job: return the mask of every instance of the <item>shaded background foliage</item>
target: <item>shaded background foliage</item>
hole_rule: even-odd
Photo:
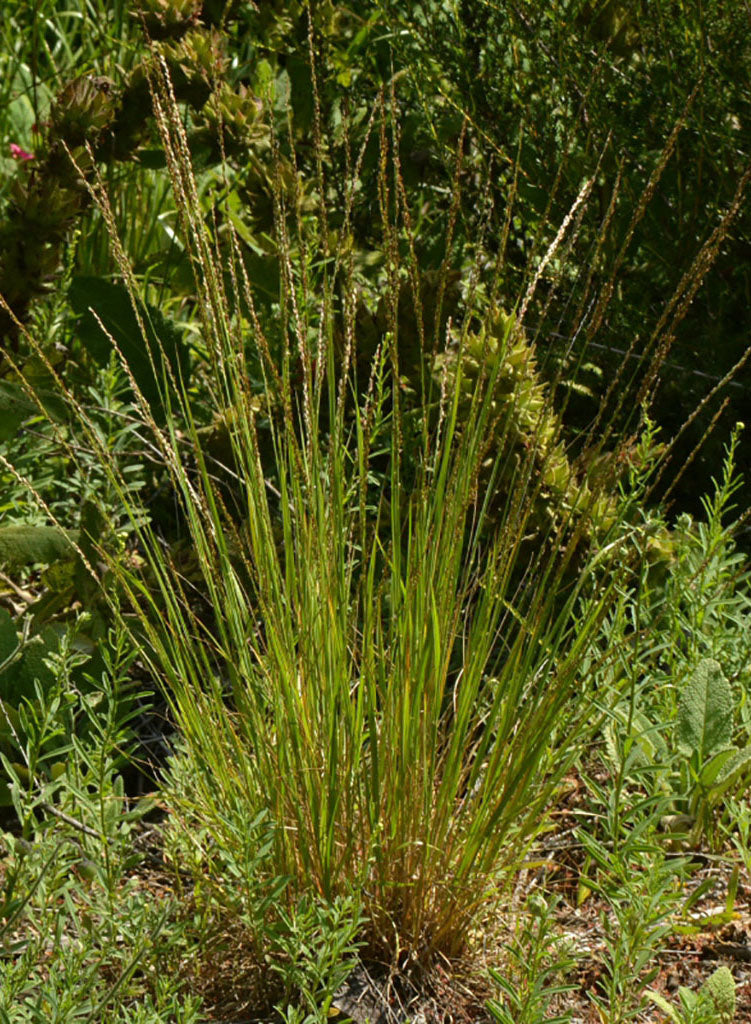
[[[287,168],[288,202],[296,169],[303,207],[311,215],[323,198],[333,214],[322,229],[336,234],[351,165],[370,132],[360,166],[360,198],[350,231],[356,269],[363,288],[361,324],[366,348],[375,346],[379,295],[385,282],[383,241],[378,232],[378,143],[369,121],[380,88],[393,95],[400,114],[399,159],[415,217],[418,260],[423,271],[460,270],[480,244],[493,261],[509,209],[484,201],[489,179],[513,204],[503,303],[512,307],[534,262],[569,208],[583,180],[597,168],[593,202],[606,219],[614,182],[620,181],[607,242],[595,250],[597,225],[584,226],[558,295],[537,327],[538,352],[549,375],[586,361],[592,388],[612,377],[632,342],[644,335],[732,198],[751,155],[751,24],[746,4],[561,0],[550,4],[371,0],[365,4],[278,2],[266,4],[144,1],[142,26],[118,3],[101,10],[91,2],[64,47],[35,5],[11,5],[14,63],[3,83],[27,147],[36,138],[43,153],[55,148],[54,131],[42,138],[28,136],[32,122],[43,127],[54,94],[52,129],[63,124],[66,96],[59,84],[84,69],[112,81],[111,112],[87,110],[107,180],[139,195],[143,217],[115,211],[140,276],[161,305],[190,310],[190,268],[175,242],[156,133],[148,115],[144,27],[166,57],[183,100],[194,156],[203,167],[206,196],[221,197],[224,216],[245,241],[247,266],[274,306],[279,289],[273,231],[272,160]],[[742,357],[747,345],[745,315],[751,293],[751,221],[746,203],[723,244],[714,269],[680,324],[653,407],[658,422],[670,437],[710,385]],[[608,281],[643,187],[679,117],[685,122],[652,199],[634,233],[602,331],[585,353],[572,348],[572,337],[586,338],[586,316],[576,316],[584,278],[593,270],[595,284]],[[744,366],[726,390],[731,402],[677,496],[680,507],[696,512],[730,425],[741,413],[750,372]],[[86,244],[56,252],[41,267],[49,280],[67,263],[72,274],[105,274],[107,267],[103,226],[91,211]],[[442,214],[464,125],[466,150],[455,238],[447,253]],[[723,397],[721,393],[684,437],[676,459],[678,465],[698,443]],[[569,423],[578,430],[591,422],[596,404],[579,390],[568,398]],[[18,215],[18,192],[34,164],[20,168],[6,200],[5,225]],[[279,153],[259,122],[259,109],[270,100],[275,111]],[[314,141],[323,134],[327,140],[323,167],[326,195],[319,195]],[[60,228],[67,239],[82,205],[78,194]],[[59,341],[75,350],[77,333],[68,326]],[[402,334],[416,333],[407,308]],[[310,72],[310,49],[315,53],[315,84]]]
[[[234,231],[242,241],[245,266],[254,282],[272,347],[281,353],[286,337],[279,324],[280,262],[273,222],[280,205],[305,220],[308,245],[325,256],[308,270],[315,278],[343,240],[360,290],[357,315],[360,377],[367,381],[371,356],[391,325],[385,296],[391,244],[403,266],[412,245],[421,276],[422,323],[406,282],[394,314],[403,373],[417,393],[422,372],[421,350],[442,345],[447,316],[461,316],[460,276],[470,265],[503,266],[501,304],[513,308],[586,177],[596,171],[592,203],[598,215],[581,223],[573,249],[540,287],[550,295],[531,331],[541,372],[559,385],[573,445],[595,418],[598,400],[624,357],[636,367],[653,323],[733,197],[749,159],[749,14],[742,5],[582,3],[399,3],[377,0],[361,5],[284,2],[267,4],[142,0],[140,20],[127,17],[123,6],[81,8],[78,31],[56,34],[54,18],[39,18],[40,6],[12,5],[3,88],[12,106],[11,127],[35,155],[10,176],[0,230],[7,243],[1,262],[4,292],[16,315],[42,328],[50,359],[74,388],[86,387],[111,354],[111,344],[86,312],[88,300],[116,294],[123,310],[107,323],[146,397],[156,403],[152,364],[156,338],[185,381],[196,370],[197,415],[221,442],[223,429],[200,396],[205,358],[195,311],[190,258],[176,239],[177,214],[168,192],[160,141],[151,116],[148,83],[157,51],[170,67],[216,239]],[[749,295],[749,216],[746,204],[736,219],[706,285],[684,310],[651,410],[666,439],[676,432],[705,391],[745,353],[744,315]],[[64,159],[67,145],[92,183],[99,174],[115,199],[111,210],[144,292],[150,337],[143,344],[121,285],[112,285],[106,226]],[[398,113],[395,142],[413,229],[385,242],[380,227],[378,104],[392,104]],[[675,496],[679,509],[697,512],[731,422],[741,415],[749,371],[743,367],[727,387],[728,407]],[[0,366],[5,411],[16,426],[29,407],[7,358]],[[6,317],[5,338],[39,391],[46,375]],[[696,447],[725,396],[720,392],[682,438],[677,465]],[[617,286],[598,335],[589,338],[592,297],[617,273]],[[633,214],[650,174],[665,163],[654,194],[636,223]],[[356,166],[358,202],[344,223],[345,196]],[[622,431],[632,429],[635,403],[620,393]],[[449,193],[455,201],[455,229],[447,239],[444,210]],[[669,160],[664,148],[679,119],[683,123]],[[511,229],[505,254],[499,251],[507,220]],[[487,303],[481,282],[472,302]],[[259,367],[253,386],[264,387]]]
[[[604,334],[586,355],[608,378],[626,350],[664,304],[689,262],[731,201],[751,154],[749,77],[751,73],[750,13],[745,5],[674,3],[489,3],[464,0],[459,6],[420,2],[408,14],[401,4],[384,1],[383,9],[398,28],[390,40],[400,64],[423,82],[432,70],[434,91],[468,114],[478,128],[479,148],[509,158],[519,146],[520,171],[515,243],[522,269],[549,207],[553,224],[560,222],[583,178],[591,173],[602,153],[594,195],[604,219],[613,182],[621,175],[610,245],[601,252],[595,272],[604,282],[645,183],[678,117],[684,116],[684,125],[653,199],[635,233],[618,286],[617,300],[609,308]],[[706,389],[709,377],[719,379],[743,354],[748,344],[746,311],[751,287],[751,220],[747,203],[722,249],[708,285],[700,291],[681,326],[655,404],[656,417],[668,436],[681,424]],[[683,488],[681,503],[692,510],[714,467],[729,424],[741,413],[749,369],[745,367],[731,387],[731,405],[713,442],[705,448],[693,473],[699,480]],[[539,340],[553,350],[569,341],[565,304],[557,303],[540,329]],[[709,419],[687,434],[681,457],[693,449]],[[578,407],[574,422],[585,422],[589,409]],[[587,270],[585,239],[577,271]],[[509,294],[514,295],[518,282],[509,281]]]

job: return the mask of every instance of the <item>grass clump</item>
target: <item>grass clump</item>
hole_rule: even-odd
[[[603,155],[559,221],[538,226],[546,245],[519,274],[505,264],[520,162],[499,196],[467,119],[458,127],[442,244],[431,203],[413,201],[404,171],[398,75],[351,127],[345,105],[329,138],[318,84],[315,22],[308,27],[309,141],[302,143],[282,78],[267,73],[258,97],[216,90],[204,113],[219,134],[220,170],[201,167],[167,50],[179,33],[181,62],[202,37],[184,34],[197,6],[150,4],[152,26],[169,40],[143,63],[178,222],[169,231],[193,282],[179,317],[163,316],[156,287],[137,278],[118,227],[120,215],[85,140],[64,150],[77,195],[107,232],[121,284],[79,274],[67,295],[78,318],[75,373],[26,325],[27,306],[2,303],[22,354],[55,396],[54,415],[12,351],[14,415],[39,414],[45,444],[87,489],[78,510],[53,479],[3,454],[2,470],[36,515],[63,583],[45,614],[58,627],[86,593],[98,617],[92,643],[127,645],[127,675],[148,678],[162,697],[174,736],[174,754],[158,776],[162,851],[179,880],[182,909],[168,918],[150,916],[127,880],[127,805],[114,761],[86,755],[76,714],[55,725],[77,692],[92,713],[96,703],[48,636],[46,684],[59,680],[53,701],[35,678],[8,718],[10,748],[27,759],[3,762],[25,842],[34,841],[39,812],[83,835],[77,843],[99,889],[88,910],[57,875],[49,897],[62,896],[74,933],[99,914],[113,936],[127,932],[130,957],[68,960],[70,946],[57,943],[62,982],[39,976],[27,993],[10,967],[8,991],[47,1008],[65,990],[60,1018],[194,1019],[200,1010],[178,991],[194,953],[193,994],[231,983],[206,953],[234,949],[233,1005],[275,1007],[288,1020],[324,1020],[348,977],[373,961],[414,979],[470,958],[513,905],[512,889],[528,871],[543,870],[550,812],[576,776],[596,808],[579,844],[581,902],[596,893],[613,911],[603,924],[607,966],[592,1000],[603,1019],[629,1020],[643,1008],[647,963],[672,927],[687,864],[668,857],[655,829],[670,808],[659,741],[644,700],[648,673],[690,674],[724,646],[701,632],[694,592],[712,590],[711,571],[727,587],[734,557],[720,520],[734,490],[731,455],[705,530],[671,526],[646,503],[672,449],[658,445],[648,403],[676,330],[738,211],[743,185],[640,345],[637,337],[585,429],[571,431],[568,402],[583,391],[576,376],[616,294],[616,273],[675,149],[680,120],[663,146],[617,246],[610,216],[587,218]],[[494,971],[502,999],[489,1003],[495,1019],[542,1019],[571,990],[576,958],[545,952],[558,901],[541,896],[506,948],[519,988]],[[239,194],[223,141],[258,146],[269,232],[260,244],[238,213]],[[557,307],[585,348],[547,346],[541,326]],[[128,744],[111,712],[86,738],[102,753]],[[616,269],[580,275],[573,264],[617,251]],[[465,187],[484,206],[458,231]],[[27,893],[11,922],[48,891],[22,875]],[[369,264],[356,249],[364,224],[377,253]],[[107,395],[79,386],[94,363]],[[721,734],[741,751],[737,716]],[[500,240],[487,237],[500,209],[506,217]],[[42,881],[49,871],[46,849],[32,865]],[[10,616],[1,620],[9,650],[17,641]],[[28,556],[22,568],[33,584],[40,560]],[[90,980],[90,992],[71,988],[73,971]],[[593,748],[605,734],[605,777]],[[430,256],[419,231],[423,216],[430,222]],[[745,647],[732,635],[733,672]],[[628,396],[643,400],[639,426]],[[167,961],[175,986],[156,977]]]
[[[468,947],[473,919],[498,901],[539,829],[557,786],[595,725],[593,688],[580,666],[616,591],[623,533],[599,550],[585,549],[574,577],[567,571],[593,509],[593,491],[581,491],[578,519],[564,506],[530,553],[528,541],[541,464],[560,474],[562,451],[554,446],[560,424],[534,379],[534,362],[525,359],[508,378],[508,356],[521,346],[518,321],[487,308],[472,339],[474,361],[486,325],[497,346],[484,348],[485,366],[462,399],[468,324],[447,335],[452,372],[437,370],[440,394],[427,389],[405,401],[397,337],[402,239],[406,244],[405,272],[414,279],[408,209],[399,200],[399,170],[387,138],[394,125],[384,107],[380,115],[382,229],[389,262],[386,298],[391,327],[374,357],[364,398],[352,402],[350,372],[358,351],[354,283],[344,250],[316,273],[303,261],[309,228],[287,211],[284,191],[276,192],[282,290],[272,317],[263,320],[234,235],[219,249],[206,226],[175,101],[165,72],[154,84],[155,110],[192,261],[212,400],[229,428],[233,498],[231,511],[210,467],[188,393],[166,362],[154,367],[170,414],[160,427],[135,378],[130,378],[145,428],[164,461],[192,547],[195,578],[188,580],[123,487],[147,571],[135,574],[101,548],[121,589],[122,613],[170,704],[184,743],[190,794],[176,794],[174,812],[201,821],[216,850],[240,863],[237,816],[262,826],[264,858],[251,856],[242,881],[247,891],[270,886],[274,901],[253,898],[243,911],[258,940],[308,892],[328,902],[354,899],[369,949],[427,964],[438,952],[453,958]],[[505,465],[509,483],[499,526],[485,529],[498,474]],[[115,253],[140,317],[133,275],[114,235]],[[265,378],[261,398],[252,391],[251,351]],[[333,347],[336,320],[344,324],[344,353]],[[113,224],[105,193],[92,190],[104,217]],[[494,397],[498,379],[510,396],[500,408]],[[262,416],[268,436],[265,464],[259,436]],[[116,484],[117,464],[100,452]]]

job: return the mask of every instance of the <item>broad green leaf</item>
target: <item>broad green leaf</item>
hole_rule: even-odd
[[[72,586],[78,561],[76,557],[59,559],[54,563],[46,568],[42,574],[42,582],[53,592],[58,593],[67,590]]]
[[[14,436],[18,428],[23,421],[38,412],[38,408],[25,393],[20,385],[5,381],[0,381],[0,442],[5,441]]]
[[[0,664],[15,652],[18,646],[18,638],[16,628],[11,616],[8,611],[4,609],[0,609]]]
[[[140,313],[146,334],[142,332],[126,286],[88,275],[73,278],[68,294],[69,301],[74,312],[79,316],[78,337],[96,362],[105,366],[112,353],[114,340],[135,381],[155,415],[164,416],[162,390],[166,362],[175,380],[187,382],[189,371],[188,349],[177,326],[157,308],[147,303],[140,305]]]
[[[45,690],[54,682],[53,673],[46,663],[51,653],[57,652],[59,648],[59,639],[54,629],[47,626],[41,633],[31,638],[24,650],[23,659],[13,667],[12,684],[17,702],[22,697],[34,698],[34,683],[37,679]]]
[[[726,765],[738,752],[738,748],[733,746],[729,746],[715,753],[711,757],[701,768],[699,775],[699,783],[705,788],[710,788],[714,785],[718,778],[721,778]]]
[[[751,745],[739,750],[735,750],[730,757],[724,760],[715,778],[711,784],[711,798],[715,800],[732,788],[736,786],[744,775],[751,775]]]
[[[696,753],[701,764],[716,752],[732,743],[733,701],[733,692],[718,663],[712,659],[704,659],[699,663],[685,686],[679,703],[677,729],[678,749],[689,758]]]
[[[32,617],[32,628],[36,631],[56,615],[68,608],[76,596],[74,586],[68,586],[59,591],[50,589],[28,607],[27,611]]]
[[[88,500],[82,503],[80,520],[81,532],[80,546],[83,552],[91,561],[95,561],[99,555],[97,544],[101,543],[103,538],[111,531],[111,524],[100,507],[94,501]]]
[[[646,995],[676,1024],[682,1024],[681,1018],[676,1008],[660,993],[653,990],[647,990]]]
[[[18,731],[20,727],[20,723],[17,710],[12,704],[4,700],[0,700],[0,739],[5,738],[12,738]]]
[[[616,768],[625,770],[626,775],[644,768],[657,766],[666,762],[668,755],[667,746],[657,727],[651,723],[645,714],[637,709],[632,714],[630,743],[625,765],[621,763],[629,737],[626,733],[629,715],[627,707],[619,707],[615,711],[605,730],[605,740],[607,753]]]
[[[0,528],[0,565],[15,567],[39,563],[49,564],[61,558],[70,557],[74,552],[73,544],[77,539],[77,532],[73,531],[64,532],[53,526],[35,526],[19,524]]]
[[[137,153],[137,158],[141,166],[152,169],[163,169],[166,165],[166,154],[162,148],[149,148],[145,147],[139,149]]]

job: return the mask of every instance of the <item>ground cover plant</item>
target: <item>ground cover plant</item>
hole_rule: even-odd
[[[0,1012],[6,1020],[458,1020],[744,1020],[742,895],[749,868],[748,575],[740,546],[743,424],[731,433],[698,507],[670,508],[681,492],[675,454],[695,423],[712,442],[725,377],[680,424],[660,415],[667,356],[715,263],[743,236],[748,166],[724,167],[722,201],[681,236],[687,259],[639,309],[629,277],[652,274],[649,210],[685,193],[683,144],[698,103],[709,124],[725,123],[700,74],[675,96],[670,118],[618,160],[599,120],[621,76],[642,91],[663,72],[643,22],[638,31],[618,5],[554,5],[539,25],[509,6],[491,12],[519,33],[508,44],[531,111],[545,110],[539,135],[501,152],[497,133],[519,96],[494,109],[461,70],[464,59],[500,98],[506,85],[494,77],[471,10],[283,3],[267,7],[147,0],[140,21],[93,8],[36,10],[28,46],[11,32],[2,55],[13,171],[3,220],[0,468],[6,493],[0,532],[4,595],[0,632],[4,838]],[[564,26],[574,32],[587,57],[603,75],[581,108],[597,127],[555,154],[549,178],[537,159],[549,128],[577,123],[524,55],[531,39],[545,54]],[[728,38],[742,51],[734,20],[712,11],[701,31],[681,4],[675,47]],[[694,941],[735,968],[666,974],[671,951]],[[34,146],[18,133],[33,106]],[[443,36],[428,30],[431,12],[451,25]]]

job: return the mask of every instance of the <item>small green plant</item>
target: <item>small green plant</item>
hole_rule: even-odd
[[[616,708],[606,731],[606,746],[611,760],[619,769],[619,777],[646,785],[650,792],[661,792],[669,797],[673,806],[663,821],[671,828],[679,825],[689,845],[695,846],[704,838],[713,843],[718,842],[718,815],[730,797],[741,794],[751,773],[751,745],[740,748],[732,742],[736,733],[735,695],[719,664],[712,659],[702,659],[683,685],[674,729],[654,723],[636,706],[630,710],[622,703]],[[665,738],[667,731],[674,732],[674,744]]]
[[[747,799],[743,799],[745,795],[741,794],[737,797],[729,797],[727,803],[728,818],[734,823],[735,828],[731,835],[731,840],[740,857],[741,861],[747,872],[751,872],[751,809]]]
[[[279,924],[270,935],[272,947],[276,947],[281,957],[272,961],[272,967],[279,975],[284,985],[286,1002],[276,1007],[289,1024],[325,1024],[330,1018],[334,997],[357,964],[358,937],[364,922],[354,898],[338,898],[331,904],[305,897],[290,913],[281,912]]]
[[[718,847],[729,816],[724,812],[730,798],[742,798],[751,767],[746,708],[749,702],[748,659],[749,612],[748,573],[733,540],[734,523],[724,521],[733,510],[731,500],[741,483],[734,470],[741,425],[731,435],[722,474],[714,483],[714,493],[703,501],[706,517],[695,525],[683,516],[672,533],[672,564],[666,576],[644,562],[638,584],[623,597],[603,633],[602,644],[616,652],[602,676],[603,693],[619,691],[604,732],[606,753],[620,786],[668,796],[672,803],[664,825],[684,835],[680,841],[694,846],[704,840]],[[623,681],[629,682],[624,696]]]
[[[121,769],[131,744],[130,723],[134,709],[128,698],[128,675],[135,653],[122,632],[111,637],[100,678],[90,678],[84,691],[74,683],[77,654],[63,638],[57,653],[48,658],[52,682],[46,690],[38,686],[34,699],[24,699],[19,714],[24,730],[18,743],[23,765],[16,767],[6,760],[12,800],[23,833],[2,835],[4,867],[0,897],[0,1020],[19,1024],[116,1022],[123,1005],[149,994],[155,1009],[151,1019],[156,1024],[162,1007],[179,1020],[179,978],[154,983],[160,958],[165,956],[166,930],[173,945],[180,946],[182,926],[172,899],[156,902],[133,874],[144,856],[133,845],[138,823],[150,806],[149,802],[131,803],[124,792]],[[186,1020],[196,1019],[187,1003]],[[62,767],[48,772],[48,763]]]
[[[623,1024],[638,1017],[645,1005],[644,989],[653,979],[658,969],[652,962],[662,940],[672,929],[671,918],[685,902],[681,887],[688,868],[687,859],[667,855],[655,838],[657,829],[667,798],[650,798],[625,802],[617,787],[601,788],[589,779],[595,805],[599,805],[599,837],[590,825],[576,831],[587,854],[587,869],[580,882],[580,898],[587,898],[595,891],[607,907],[599,915],[606,951],[603,976],[598,986],[590,995],[602,1024]]]
[[[647,994],[652,1001],[667,1014],[674,1024],[731,1024],[735,1016],[736,1006],[735,982],[729,967],[721,966],[713,974],[708,977],[698,992],[682,986],[678,990],[679,1005],[672,1004],[662,994],[650,990]]]
[[[49,650],[42,646],[40,663],[32,662],[34,674],[29,682],[29,692],[20,697],[17,707],[2,704],[4,746],[13,750],[14,761],[0,749],[0,757],[5,770],[8,801],[14,805],[25,836],[33,828],[36,799],[49,800],[66,770],[76,715],[76,692],[71,685],[73,673],[90,659],[71,647],[69,634],[65,633]]]
[[[718,807],[728,794],[741,789],[751,773],[751,745],[740,749],[733,744],[735,700],[734,694],[718,663],[710,658],[699,663],[683,690],[679,704],[676,735],[678,752],[684,757],[682,772],[683,791],[687,796],[688,813],[693,821],[692,838],[695,842],[702,834],[711,837],[715,834],[713,819]]]
[[[154,999],[150,996],[138,1003],[123,1007],[117,1017],[112,1020],[112,1024],[163,1024],[168,1021],[172,1024],[203,1024],[205,1018],[201,1011],[201,1000],[192,996],[181,996],[176,994],[165,998]]]
[[[567,1024],[571,1019],[571,1012],[550,1016],[550,1006],[557,998],[576,989],[576,984],[568,980],[577,961],[567,943],[555,934],[555,916],[556,901],[548,899],[542,894],[533,894],[528,901],[526,914],[514,940],[505,947],[509,955],[508,967],[503,974],[497,970],[490,970],[490,976],[501,991],[504,1000],[490,999],[487,1004],[490,1014],[498,1024]]]

